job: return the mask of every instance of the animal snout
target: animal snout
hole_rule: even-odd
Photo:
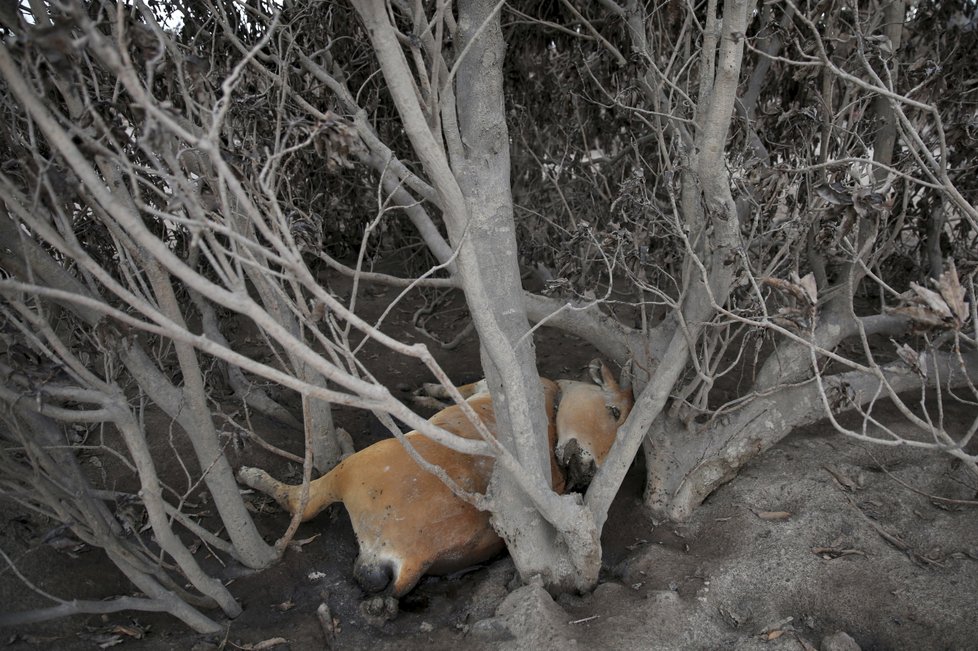
[[[386,589],[392,581],[395,574],[394,569],[389,561],[374,559],[360,554],[356,560],[354,566],[354,577],[360,586],[368,593],[378,593]]]
[[[562,443],[559,443],[555,451],[556,457],[558,462],[561,466],[566,467],[569,459],[580,451],[580,447],[576,439],[571,439]]]
[[[596,464],[591,452],[581,447],[576,439],[571,439],[558,446],[556,452],[557,461],[565,470],[568,489],[575,490],[586,488],[590,483],[596,472]]]

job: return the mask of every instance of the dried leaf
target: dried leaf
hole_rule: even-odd
[[[845,187],[838,183],[834,183],[826,185],[820,185],[815,188],[816,194],[828,203],[835,205],[852,205],[853,201],[852,196],[846,191]]]
[[[823,469],[829,473],[844,490],[853,491],[856,489],[857,485],[852,479],[843,474],[839,471],[829,466],[823,466]]]
[[[961,326],[968,320],[969,314],[969,304],[964,300],[966,295],[965,289],[961,285],[954,263],[951,260],[948,271],[942,273],[937,282],[937,286],[944,301]]]
[[[896,351],[899,357],[916,373],[923,378],[927,377],[926,367],[920,364],[920,354],[906,344],[897,344],[897,342],[891,339],[896,347]]]
[[[142,639],[145,635],[145,629],[137,624],[132,624],[128,625],[117,625],[113,627],[110,632],[124,635],[136,639]]]
[[[761,279],[762,284],[770,286],[793,297],[798,301],[809,306],[814,306],[817,300],[817,289],[814,277],[811,273],[807,275],[803,279],[799,279],[797,275],[793,273],[791,281],[770,277],[765,277]]]
[[[767,285],[786,292],[787,293],[791,293],[791,286],[792,284],[787,281],[778,278],[770,277],[764,277],[760,280],[763,285]]]
[[[793,279],[801,288],[813,306],[817,304],[817,286],[814,274],[810,272],[805,277],[798,279],[797,275],[793,273]]]
[[[803,638],[795,631],[795,638],[801,647],[803,651],[818,651],[818,649],[809,642]]]
[[[269,639],[253,644],[245,644],[240,647],[246,651],[263,651],[279,646],[288,644],[288,641],[284,638],[278,637]]]
[[[948,305],[943,298],[940,293],[934,291],[926,288],[914,282],[910,282],[911,288],[916,295],[917,301],[926,306],[936,314],[943,319],[950,319],[953,315]]]
[[[834,547],[830,546],[831,547],[816,547],[812,548],[812,552],[826,560],[831,560],[845,556],[852,555],[859,555],[866,556],[866,553],[858,549]]]
[[[329,640],[333,639],[339,630],[339,619],[332,614],[328,605],[324,602],[317,607],[316,615],[324,634]]]
[[[308,538],[294,540],[289,543],[289,547],[295,551],[301,552],[303,547],[308,544],[316,540],[321,534],[316,534]]]
[[[123,643],[124,639],[120,635],[108,633],[83,633],[78,635],[79,637],[88,641],[92,642],[102,649],[106,649]]]
[[[770,631],[764,636],[767,641],[772,641],[778,639],[786,632],[782,629],[778,629],[776,630]]]

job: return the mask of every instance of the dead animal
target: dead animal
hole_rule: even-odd
[[[309,520],[333,503],[343,502],[350,516],[360,550],[353,572],[356,579],[366,591],[399,598],[413,588],[424,574],[445,575],[488,560],[502,551],[505,546],[490,524],[490,516],[454,494],[444,483],[417,464],[397,439],[386,439],[348,457],[327,474],[311,482],[302,521]],[[589,365],[594,383],[541,379],[545,393],[554,491],[562,492],[589,480],[606,456],[633,404],[629,368],[624,369],[619,382],[599,359]],[[464,491],[485,493],[492,473],[493,457],[469,455],[449,449],[414,431],[405,436],[423,459],[442,468]],[[240,482],[270,495],[291,514],[298,509],[301,487],[278,482],[261,469],[244,467],[237,473]],[[484,381],[458,388],[492,434],[496,429],[492,403]],[[430,422],[461,437],[474,439],[480,436],[458,405],[449,406],[433,416]]]

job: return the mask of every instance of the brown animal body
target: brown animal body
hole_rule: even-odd
[[[311,482],[303,520],[308,520],[335,502],[345,503],[361,550],[353,574],[365,590],[400,597],[412,589],[424,574],[448,574],[488,560],[503,550],[504,544],[490,525],[490,515],[455,495],[442,481],[419,466],[397,439],[385,439],[348,457],[324,476]],[[633,401],[627,369],[620,384],[597,359],[590,367],[595,384],[542,379],[549,418],[549,443],[552,453],[561,445],[562,462],[578,468],[573,474],[588,478],[610,449],[618,429],[630,411]],[[468,455],[450,449],[414,431],[405,437],[425,460],[442,468],[466,492],[485,493],[495,463],[492,457]],[[274,497],[291,514],[299,508],[301,487],[285,485],[257,468],[241,468],[239,481]],[[478,438],[477,432],[456,404],[434,414],[430,422],[461,437]],[[496,425],[492,404],[483,382],[459,388],[490,431],[495,433]],[[566,489],[564,469],[551,454],[553,487],[559,493]]]

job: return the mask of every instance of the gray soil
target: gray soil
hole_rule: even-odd
[[[634,467],[612,509],[603,539],[605,565],[601,583],[592,594],[552,597],[539,587],[516,585],[512,563],[505,557],[458,577],[425,579],[403,602],[395,620],[373,625],[359,608],[364,596],[351,577],[356,547],[349,521],[341,506],[300,527],[296,544],[276,566],[258,574],[219,564],[204,547],[197,551],[244,604],[244,612],[218,638],[194,635],[168,616],[137,613],[77,617],[0,632],[0,646],[9,649],[95,649],[117,643],[124,649],[349,649],[353,651],[464,649],[735,649],[739,650],[978,649],[978,619],[974,616],[978,584],[978,517],[975,481],[945,457],[904,448],[869,447],[844,439],[824,424],[793,433],[708,499],[688,524],[655,523],[641,503],[643,468]],[[133,592],[101,552],[50,535],[50,525],[4,501],[0,517],[0,546],[37,587],[62,598],[99,598]],[[582,377],[593,352],[565,335],[541,331],[538,350],[541,370],[552,377]],[[374,354],[380,380],[406,392],[429,380],[419,365],[367,348],[366,357]],[[20,611],[52,604],[0,566],[0,611]],[[459,383],[477,379],[477,344],[470,338],[459,351],[437,353],[449,374]],[[360,412],[337,410],[337,423],[353,432],[359,449],[385,435]],[[278,477],[295,481],[296,470],[249,445],[235,453],[235,463],[263,466]],[[273,540],[288,526],[285,515],[258,499],[258,524]],[[253,427],[274,444],[287,446],[301,438],[257,417]],[[163,432],[155,444],[169,447],[179,436],[165,419],[150,413],[148,429]],[[86,456],[94,477],[115,477],[109,456]],[[974,413],[948,413],[948,429],[971,427]],[[383,307],[390,298],[380,293],[366,296],[361,305]],[[333,629],[327,634],[315,612],[325,603]],[[182,469],[176,460],[163,472],[181,478]],[[207,520],[208,505],[202,500],[194,507]],[[458,331],[459,324],[445,321],[444,332]],[[421,339],[405,327],[399,334]],[[117,490],[134,489],[120,480]],[[895,413],[890,426],[901,427]]]

